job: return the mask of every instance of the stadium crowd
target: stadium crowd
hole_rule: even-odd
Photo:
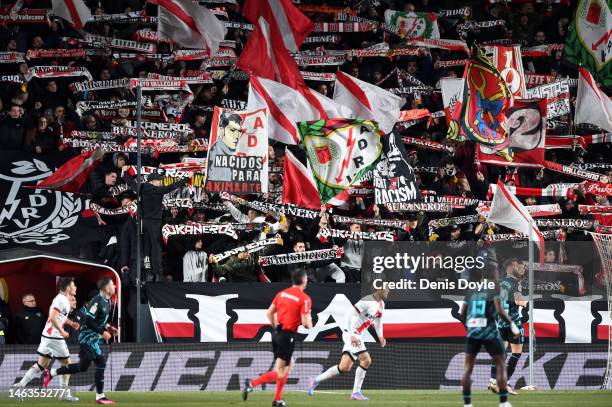
[[[171,208],[161,211],[163,194],[186,186],[188,179],[169,186],[162,186],[160,177],[150,175],[143,190],[144,244],[146,281],[215,281],[220,282],[289,281],[288,266],[264,266],[264,278],[257,256],[331,248],[336,245],[344,248],[341,259],[302,263],[311,280],[323,282],[359,282],[363,240],[318,237],[319,228],[377,229],[373,226],[337,224],[329,213],[377,219],[405,219],[410,231],[396,231],[397,240],[433,240],[474,241],[488,234],[509,231],[485,222],[483,216],[476,222],[433,229],[429,222],[448,215],[428,212],[390,213],[368,196],[351,197],[346,205],[325,210],[314,220],[288,216],[276,217],[237,205],[212,194],[202,197],[211,207],[200,209]],[[187,71],[201,69],[200,61],[121,59],[98,48],[85,56],[27,59],[22,62],[0,64],[1,75],[19,75],[20,81],[4,81],[0,91],[0,148],[42,155],[59,151],[74,152],[73,148],[62,141],[74,131],[109,131],[112,125],[124,125],[125,119],[101,117],[97,111],[77,110],[78,101],[102,101],[134,98],[126,88],[72,92],[69,85],[79,79],[74,77],[26,78],[31,67],[37,65],[85,67],[95,82],[126,78],[144,78],[151,74],[185,77]],[[458,144],[446,138],[447,125],[443,117],[437,117],[401,130],[404,134],[454,147],[454,153],[407,146],[408,161],[415,168],[417,185],[430,193],[486,200],[490,185],[500,178],[508,185],[543,189],[551,183],[578,182],[574,177],[550,171],[488,165],[476,162],[474,143]],[[480,43],[499,40],[527,46],[564,43],[573,8],[563,2],[494,2],[465,0],[460,5],[470,7],[467,17],[446,18],[438,20],[441,38],[474,40]],[[433,88],[432,92],[405,94],[407,102],[403,109],[427,108],[431,113],[444,110],[438,84],[441,78],[461,77],[464,66],[448,66],[439,62],[464,58],[459,52],[440,49],[424,49],[420,56],[368,57],[351,57],[339,66],[309,66],[308,71],[332,73],[338,68],[365,81],[387,88],[418,84]],[[196,139],[208,140],[214,106],[227,99],[246,101],[248,80],[226,76],[214,80],[213,84],[191,85],[195,99],[181,112],[164,97],[156,98],[169,122],[189,124]],[[134,218],[126,214],[119,216],[95,215],[103,237],[99,242],[80,248],[80,255],[110,264],[124,275],[126,283],[135,284],[135,249],[137,234]],[[49,23],[4,23],[0,29],[0,51],[22,52],[77,48],[79,34],[61,19],[51,19]],[[131,190],[115,196],[111,191],[121,184],[133,185],[134,179],[127,169],[136,163],[135,153],[107,153],[104,162],[92,175],[84,193],[103,208],[116,208],[128,205],[137,198]],[[238,241],[212,236],[175,236],[162,243],[161,225],[211,221],[249,223],[263,227],[240,232]],[[358,16],[382,22],[385,9],[434,12],[458,6],[456,1],[421,1],[383,0],[352,2],[361,6]],[[609,143],[546,151],[546,160],[563,164],[612,163]],[[269,192],[260,196],[244,196],[248,200],[281,203],[285,146],[271,140],[269,150]],[[552,50],[549,56],[523,57],[525,73],[577,78],[577,70],[564,63],[561,50]],[[520,198],[528,205],[560,202],[562,213],[557,218],[579,218],[578,204],[610,205],[605,195],[589,196],[578,190],[569,198],[531,196]],[[386,41],[392,49],[399,45],[399,38],[378,31],[337,34],[339,41],[324,45],[326,49],[363,49]],[[139,0],[85,0],[95,16],[145,10],[148,16],[156,16],[156,7]],[[88,33],[121,39],[133,39],[137,31],[148,26],[145,21],[121,22],[110,21],[91,21],[85,26]],[[283,243],[259,253],[242,252],[219,264],[210,262],[211,255],[267,236],[280,235]],[[156,167],[160,164],[181,162],[187,157],[204,157],[206,152],[145,154],[143,165]],[[592,134],[592,130],[573,126],[571,114],[557,118],[557,128],[549,129],[549,134]],[[225,40],[235,41],[235,53],[239,55],[248,38],[248,31],[230,27]],[[246,23],[238,3],[221,4],[228,15],[223,20]],[[330,97],[333,93],[333,82],[307,80],[308,86]],[[503,20],[504,24],[467,30],[465,22]],[[25,1],[25,7],[51,9],[51,0]],[[588,239],[582,231],[571,228],[565,231],[567,240]],[[330,14],[305,12],[315,22],[329,21]],[[173,47],[170,43],[158,42],[158,54],[168,53]],[[473,209],[455,209],[452,217],[475,213]],[[326,6],[345,6],[347,1],[327,1]],[[319,44],[304,44],[303,50],[316,50]],[[571,102],[575,103],[576,88],[571,88]],[[612,177],[612,169],[604,167],[602,171]]]

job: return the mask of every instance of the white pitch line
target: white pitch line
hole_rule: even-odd
[[[325,391],[315,391],[315,393],[328,394],[344,395],[348,395],[350,393],[343,392]],[[306,393],[308,391],[306,390],[294,390],[297,392],[302,392]]]

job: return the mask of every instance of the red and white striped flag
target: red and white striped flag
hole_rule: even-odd
[[[368,119],[375,120],[378,124],[380,130],[387,134],[391,132],[400,115],[401,108],[405,103],[405,99],[383,89],[377,86],[358,79],[342,72],[338,70],[336,77],[333,100],[338,103],[347,107],[353,112],[352,118]]]
[[[344,106],[340,105],[323,95],[315,91],[308,93],[321,106],[320,110],[302,93],[280,83],[267,79],[251,76],[246,110],[252,110],[260,108],[267,108],[269,113],[269,130],[268,137],[286,144],[298,144],[297,122],[313,120],[329,117],[339,118],[350,117],[351,111]]]
[[[487,221],[495,223],[525,234],[540,247],[540,264],[544,259],[544,239],[535,222],[530,214],[523,204],[513,194],[507,190],[505,185],[498,179],[498,187],[493,199]]]
[[[269,29],[270,33],[273,37],[272,42],[277,44],[281,42],[289,52],[298,52],[305,38],[314,28],[314,23],[307,17],[293,4],[291,0],[247,0],[244,5],[243,10],[243,14],[254,24],[260,24],[262,17]]]
[[[34,187],[36,189],[47,189],[73,193],[78,192],[87,180],[92,171],[102,162],[104,155],[102,148],[85,152],[71,159],[58,168],[55,172]]]
[[[575,124],[586,123],[594,125],[609,132],[612,132],[612,102],[608,96],[598,88],[593,77],[589,71],[580,66],[579,71],[578,90],[576,103]]]
[[[78,30],[82,29],[88,20],[92,19],[91,11],[85,4],[83,0],[52,0],[52,14],[61,18],[69,22]]]
[[[285,154],[283,180],[282,203],[287,203],[294,204],[301,207],[312,209],[320,209],[321,202],[318,190],[310,168],[306,167],[299,159],[295,157],[291,151],[287,149]],[[327,202],[327,205],[336,206],[341,206],[347,203],[349,198],[348,191],[344,191]]]
[[[200,49],[206,49],[210,56],[214,55],[217,51],[220,43],[225,37],[227,30],[220,20],[207,8],[191,0],[147,0],[152,4],[156,4],[159,6],[158,13],[158,32],[163,36],[170,38],[182,47]]]

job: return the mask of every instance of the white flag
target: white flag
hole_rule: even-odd
[[[575,119],[575,124],[584,123],[589,123],[609,132],[612,132],[612,102],[608,96],[598,88],[593,77],[589,71],[581,67],[579,71],[578,90],[577,95]]]
[[[544,239],[535,222],[523,204],[512,193],[507,190],[505,185],[499,180],[497,184],[497,189],[491,204],[491,208],[488,216],[487,221],[510,228],[518,232],[526,234],[530,240],[535,241],[540,249],[540,262],[543,262],[544,246]]]
[[[85,5],[83,0],[52,0],[52,14],[61,18],[69,22],[78,30],[82,29],[86,22],[92,18],[90,9]]]
[[[158,30],[161,35],[170,38],[182,47],[200,49],[207,49],[211,56],[215,54],[219,48],[219,44],[225,37],[227,30],[220,20],[207,8],[196,3],[190,0],[149,0],[150,3],[158,4]]]
[[[269,130],[268,137],[286,144],[298,144],[298,138],[296,122],[315,120],[328,117],[333,118],[344,118],[351,117],[349,109],[336,103],[318,92],[311,90],[311,94],[318,100],[324,111],[320,111],[312,104],[306,98],[302,93],[278,82],[267,79],[251,76],[246,110],[255,110],[259,108],[267,108],[269,113]]]
[[[358,79],[342,72],[343,71],[337,71],[333,99],[336,102],[349,108],[354,113],[349,118],[369,119],[377,122],[380,130],[387,134],[391,132],[399,117],[401,107],[405,104],[405,99],[389,92],[377,86]]]

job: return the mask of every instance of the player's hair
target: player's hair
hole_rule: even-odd
[[[243,121],[240,115],[236,113],[226,113],[221,116],[220,123],[220,127],[222,128],[226,127],[229,123],[230,122],[234,122],[239,124]]]
[[[296,238],[293,242],[293,247],[295,247],[298,243],[302,243],[306,244],[304,239],[300,237],[301,238]]]
[[[103,290],[109,283],[113,281],[114,280],[110,277],[104,277],[97,281],[97,286],[99,290]]]
[[[292,283],[295,285],[301,285],[303,282],[303,280],[306,275],[306,270],[301,268],[292,272],[291,277]]]
[[[74,278],[72,277],[60,277],[58,283],[58,288],[60,292],[61,292],[65,291],[68,286],[73,282],[74,282]]]
[[[23,302],[23,300],[27,297],[30,296],[35,297],[33,293],[29,292],[25,293],[24,293],[21,298]]]
[[[507,268],[514,262],[517,262],[517,259],[513,257],[506,259],[503,264],[503,271],[504,273],[507,272]]]

